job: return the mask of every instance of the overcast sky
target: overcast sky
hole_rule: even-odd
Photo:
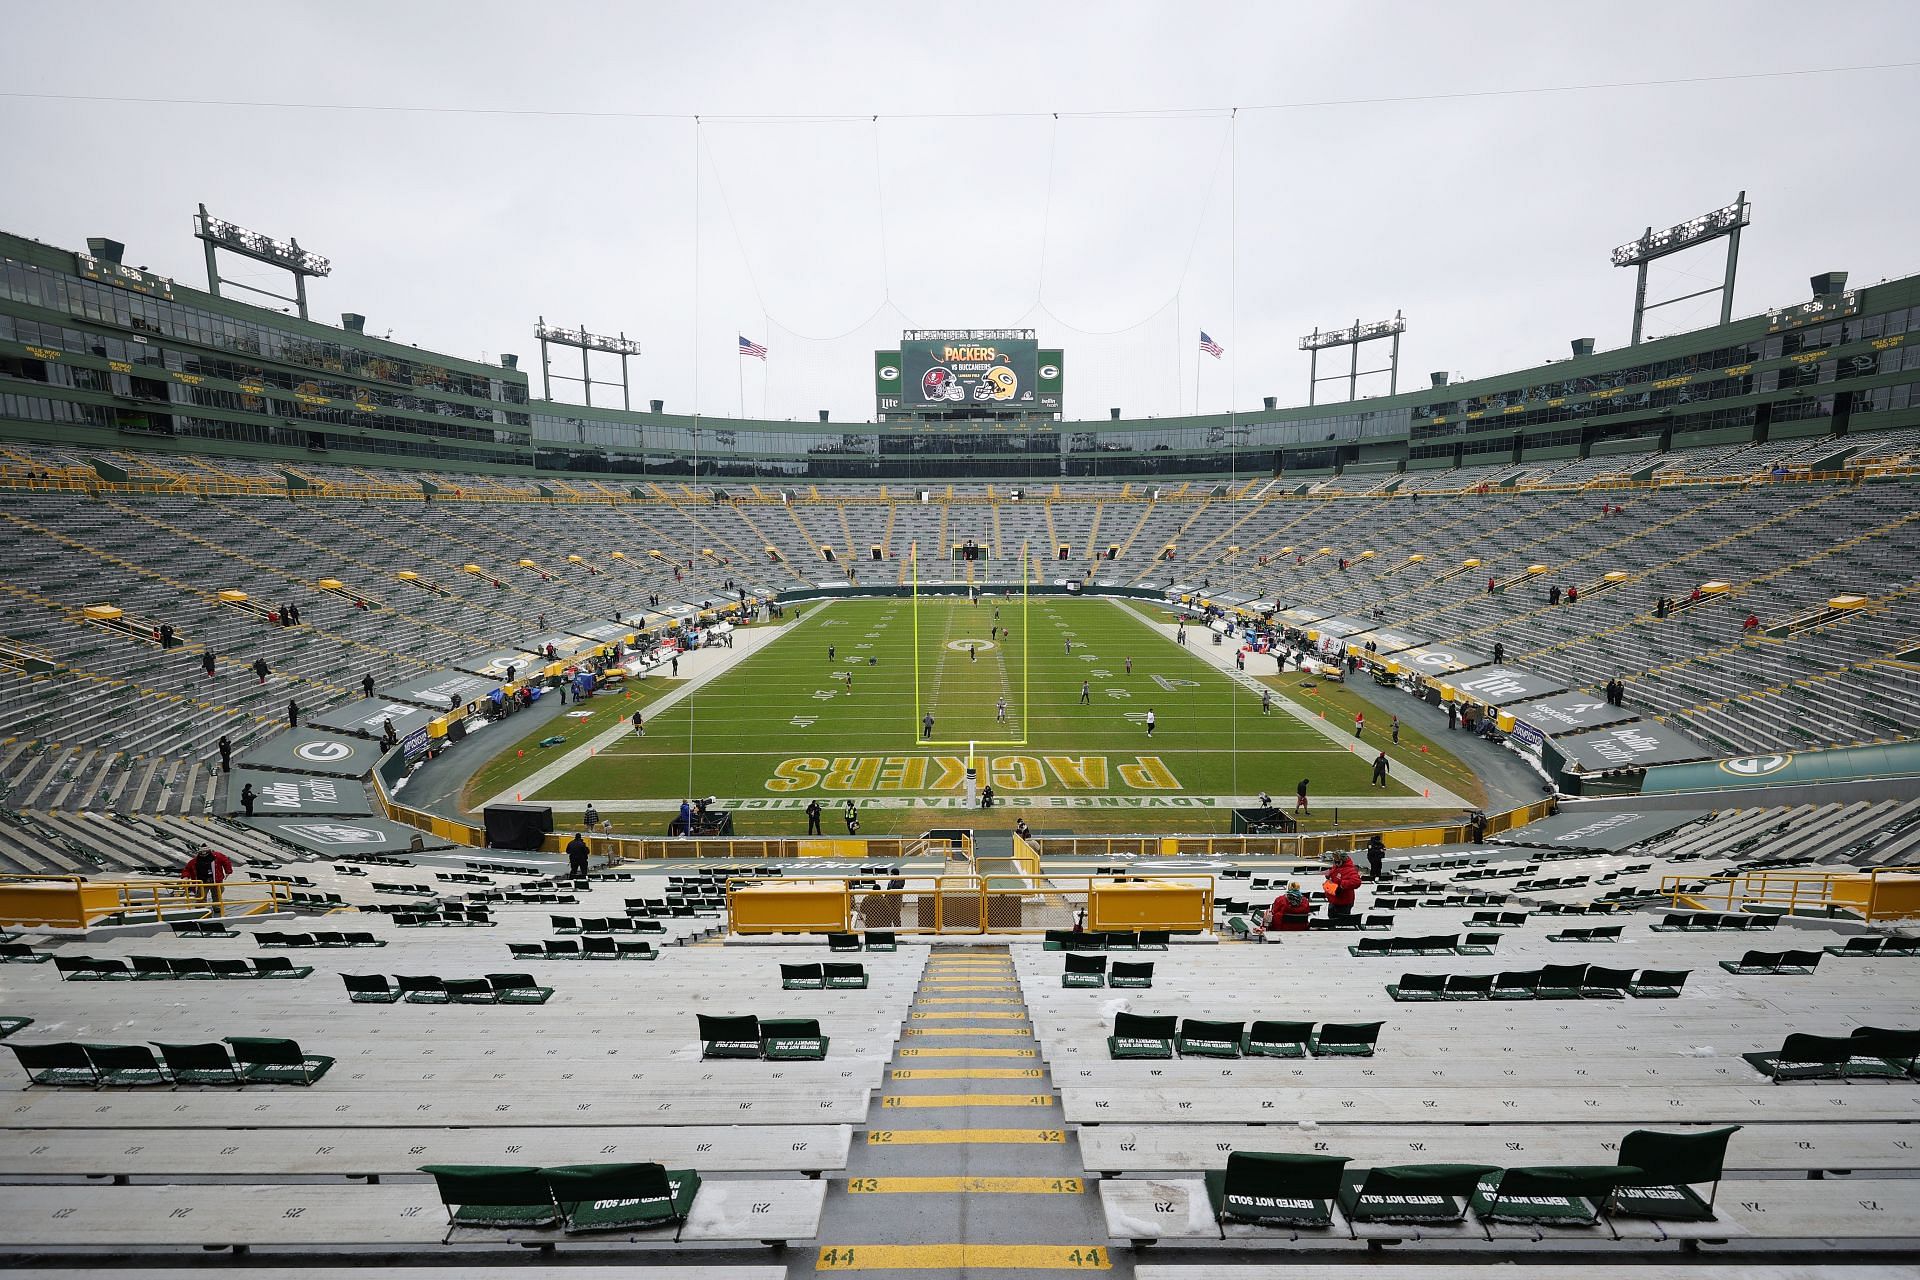
[[[68,248],[101,233],[127,242],[128,261],[203,286],[193,206],[330,256],[335,272],[310,290],[315,319],[364,312],[370,332],[469,357],[517,351],[540,391],[534,318],[638,338],[634,396],[711,414],[871,419],[871,354],[908,327],[1027,326],[1066,350],[1068,416],[1156,415],[1306,402],[1306,332],[1406,312],[1402,390],[1440,369],[1477,377],[1564,356],[1571,337],[1626,343],[1633,273],[1609,265],[1611,247],[1748,194],[1755,212],[1742,246],[1736,315],[1805,299],[1809,274],[1843,268],[1859,284],[1920,271],[1912,129],[1920,113],[1920,66],[1704,82],[1698,78],[1920,62],[1920,14],[1911,0],[1805,3],[954,4],[513,4],[480,2],[92,3],[83,6],[7,4],[0,56],[0,227]],[[1711,247],[1654,268],[1656,299],[1717,283],[1721,259]],[[1651,334],[1693,329],[1715,318],[1714,298],[1652,312]],[[766,365],[736,357],[740,334],[770,346]],[[1690,79],[1696,83],[1517,93],[1585,85]],[[1227,348],[1223,361],[1197,354],[1202,328]]]

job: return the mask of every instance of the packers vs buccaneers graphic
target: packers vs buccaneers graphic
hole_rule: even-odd
[[[911,332],[902,336],[903,399],[924,406],[972,404],[1008,408],[1034,405],[1038,345],[1030,330],[947,330]]]

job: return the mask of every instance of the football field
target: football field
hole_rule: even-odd
[[[1277,696],[1264,714],[1258,684],[1221,670],[1125,605],[1110,600],[1015,596],[854,599],[808,607],[768,642],[710,680],[665,699],[646,719],[644,737],[621,728],[601,728],[590,754],[579,737],[562,760],[548,761],[523,798],[573,810],[589,799],[626,829],[649,829],[684,797],[715,795],[744,832],[803,829],[800,813],[812,799],[823,805],[827,833],[843,832],[841,807],[852,798],[868,833],[957,825],[967,802],[967,761],[996,796],[996,826],[1024,813],[1035,828],[1060,828],[1101,809],[1131,814],[1122,829],[1223,829],[1224,812],[1266,790],[1288,808],[1297,782],[1309,778],[1316,804],[1341,796],[1380,807],[1417,808],[1434,803],[1396,776],[1384,790],[1369,785],[1378,733],[1364,741]],[[1207,645],[1209,633],[1194,628],[1191,644]]]

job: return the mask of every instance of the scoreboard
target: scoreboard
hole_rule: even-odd
[[[1061,352],[1039,350],[1035,331],[1028,329],[946,329],[905,331],[898,351],[875,352],[876,401],[879,412],[949,417],[994,416],[1059,412],[1061,401]]]

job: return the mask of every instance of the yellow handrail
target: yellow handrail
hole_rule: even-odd
[[[285,909],[291,905],[291,886],[269,881],[206,883],[184,880],[104,880],[75,875],[0,874],[0,923],[83,929],[116,917],[145,916],[164,921],[171,916],[198,918],[211,915],[252,915]]]
[[[1156,874],[1144,871],[1140,874],[1052,876],[1037,880],[1024,875],[924,874],[886,878],[846,876],[729,877],[727,894],[728,930],[741,933],[841,931],[864,926],[910,935],[1032,933],[1085,928],[1094,931],[1157,930],[1195,933],[1212,928],[1214,876],[1200,873]],[[889,887],[892,879],[903,881],[902,887]]]
[[[1793,913],[1804,910],[1832,913],[1843,910],[1868,920],[1920,915],[1920,874],[1905,868],[1871,868],[1843,870],[1757,869],[1716,877],[1663,874],[1659,894],[1673,906],[1735,914],[1755,908]]]

